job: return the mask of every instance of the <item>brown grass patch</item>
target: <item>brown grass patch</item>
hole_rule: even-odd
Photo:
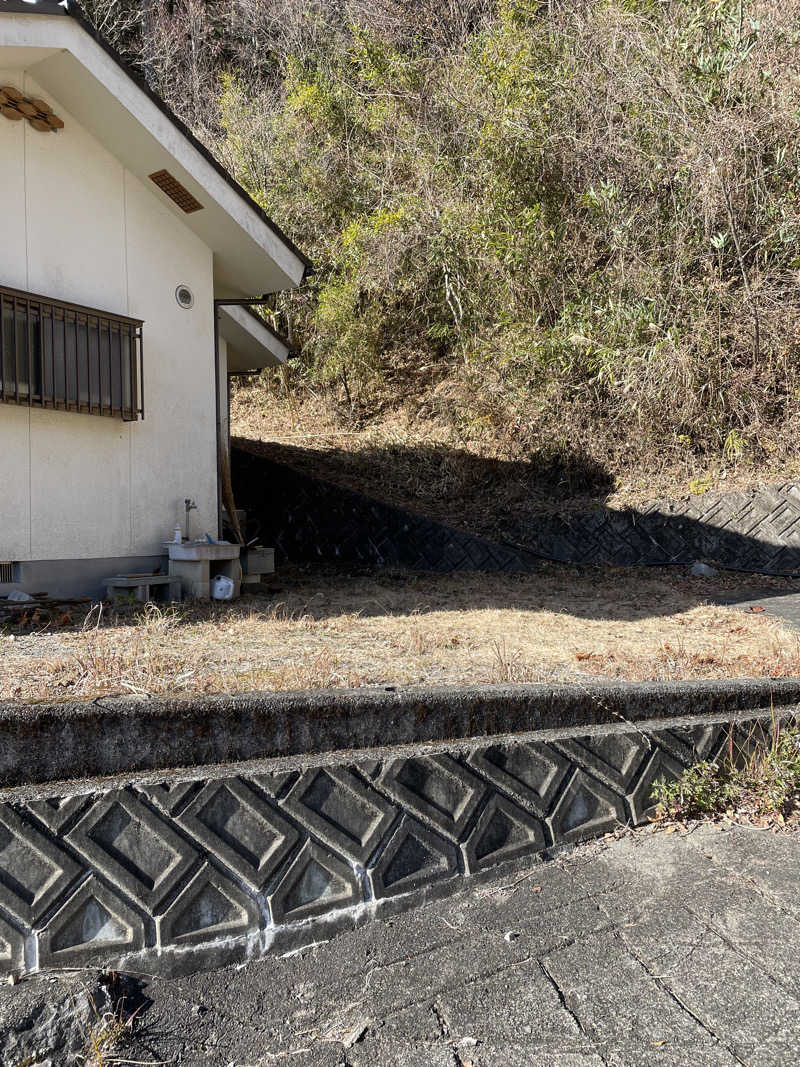
[[[746,589],[749,581],[740,578],[692,579],[677,571],[597,569],[544,565],[539,573],[524,576],[379,574],[341,575],[286,571],[272,593],[229,604],[189,605],[166,609],[150,606],[133,617],[91,612],[81,627],[68,631],[7,632],[1,639],[0,698],[25,702],[130,693],[233,692],[262,688],[276,690],[386,685],[580,681],[590,679],[665,679],[800,675],[799,635],[766,616],[709,604],[709,597],[735,584]],[[790,584],[773,579],[776,590]]]

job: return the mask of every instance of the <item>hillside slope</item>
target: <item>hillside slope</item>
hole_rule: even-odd
[[[274,317],[303,353],[281,378],[266,378],[238,403],[237,413],[273,419],[269,437],[302,423],[359,440],[408,438],[420,481],[434,468],[459,482],[457,459],[442,463],[443,449],[509,465],[504,485],[521,480],[532,495],[591,498],[703,488],[722,479],[768,480],[789,472],[798,428],[800,157],[800,12],[775,0],[654,3],[650,0],[542,4],[536,0],[373,0],[177,0],[173,3],[94,0],[92,12],[253,194],[314,260],[318,271],[301,292],[276,298]],[[403,468],[405,451],[375,469]]]

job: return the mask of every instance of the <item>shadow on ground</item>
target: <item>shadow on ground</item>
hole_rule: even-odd
[[[618,510],[602,506],[613,484],[609,473],[579,454],[552,457],[552,468],[483,459],[445,449],[429,449],[430,478],[426,478],[424,458],[416,454],[413,479],[406,468],[394,477],[390,460],[407,463],[409,450],[378,450],[373,468],[365,464],[363,452],[354,457],[340,451],[326,453],[239,441],[232,457],[235,496],[262,542],[276,547],[279,559],[294,563],[315,562],[341,565],[396,566],[432,572],[472,571],[527,572],[535,570],[541,558],[574,563],[625,566],[658,566],[708,560],[724,568],[746,572],[785,575],[800,573],[800,489],[787,485],[737,493],[712,493],[638,510]],[[510,497],[528,492],[542,493],[550,484],[553,514],[524,519],[516,518]],[[576,484],[585,486],[588,511],[557,514],[559,487],[569,487],[574,501]],[[445,525],[440,521],[452,505],[454,494],[460,494],[459,514],[475,517],[472,531]],[[396,484],[404,486],[404,508],[386,502],[397,499]],[[495,487],[498,480],[509,486],[507,505]],[[352,487],[357,469],[360,492]],[[414,498],[408,501],[409,487],[416,486]]]

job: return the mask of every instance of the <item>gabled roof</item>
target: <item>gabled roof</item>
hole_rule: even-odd
[[[95,30],[75,0],[56,3],[51,0],[0,0],[0,66],[8,67],[7,57],[13,58],[84,125],[192,229],[214,252],[216,296],[253,296],[295,286],[313,269],[310,262],[198,139]],[[185,215],[150,179],[150,175],[166,169],[204,208]]]

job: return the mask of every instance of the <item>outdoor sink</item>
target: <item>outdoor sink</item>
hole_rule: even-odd
[[[227,560],[239,558],[241,545],[224,543],[210,543],[206,540],[178,542],[164,542],[170,560],[182,561]]]

